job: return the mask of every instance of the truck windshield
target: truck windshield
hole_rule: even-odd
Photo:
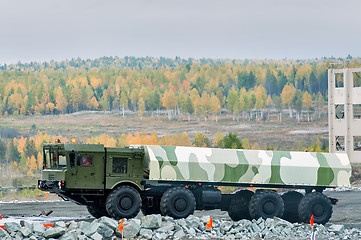
[[[51,150],[46,149],[45,151],[44,149],[44,168],[66,168],[66,157],[64,153],[58,152],[58,150],[56,149],[49,149]]]

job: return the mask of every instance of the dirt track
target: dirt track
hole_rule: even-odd
[[[87,211],[86,207],[77,205],[71,202],[29,202],[27,203],[0,203],[0,214],[5,217],[18,217],[22,216],[27,217],[41,214],[41,210],[48,211],[52,210],[54,212],[49,216],[54,217],[70,217],[79,218],[90,217]],[[331,223],[343,224],[347,227],[356,227],[361,229],[361,224],[360,220],[361,212],[361,191],[351,191],[347,192],[325,192],[326,195],[339,199],[339,203],[338,206],[334,206],[334,212],[330,222]],[[228,213],[218,210],[213,210],[211,211],[196,211],[195,215],[199,216],[206,215],[214,217],[228,218]]]

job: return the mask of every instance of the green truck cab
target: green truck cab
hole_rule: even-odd
[[[342,154],[254,150],[205,148],[169,146],[136,146],[121,148],[109,148],[99,144],[50,143],[43,146],[44,161],[42,179],[38,181],[38,189],[56,193],[65,200],[70,200],[87,206],[89,213],[95,217],[108,216],[118,219],[135,217],[141,209],[143,214],[159,213],[176,218],[184,218],[197,210],[219,209],[227,211],[233,220],[259,218],[271,218],[277,216],[290,221],[308,221],[312,214],[316,223],[326,223],[332,216],[332,205],[337,203],[337,199],[330,198],[322,193],[323,189],[350,185],[351,167],[346,154]],[[224,194],[217,188],[220,186],[233,186],[241,188],[233,194]],[[276,188],[291,189],[283,194],[276,193]],[[304,189],[306,193],[302,194],[296,189]]]

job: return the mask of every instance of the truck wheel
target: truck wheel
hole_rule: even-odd
[[[183,218],[185,218],[191,214],[193,214],[196,206],[195,202],[195,198],[193,194],[187,189],[182,187],[173,187],[175,188],[168,189],[163,195],[161,199],[160,205],[160,209],[163,215],[167,215],[172,217],[176,219]]]
[[[127,218],[132,218],[136,216],[139,212],[141,205],[141,199],[140,195],[134,188],[127,186],[121,186],[112,191],[108,196],[106,202],[106,208],[108,212],[112,217],[116,219]]]
[[[301,200],[298,206],[298,212],[300,219],[300,221],[304,222],[308,222],[313,214],[314,217],[314,222],[320,224],[324,224],[328,222],[332,215],[333,210],[332,209],[332,204],[329,198],[323,194],[318,192],[312,192],[307,194],[306,194]]]
[[[249,209],[250,215],[253,219],[257,219],[261,217],[265,219],[265,218],[282,217],[284,210],[284,204],[282,199],[279,194],[273,191],[269,190],[262,190],[256,192],[251,199],[249,206]]]
[[[234,221],[238,221],[242,219],[251,219],[249,212],[249,203],[251,199],[254,194],[252,191],[246,190],[240,190],[242,191],[237,191],[234,195],[230,203],[230,205],[228,211],[229,217]]]
[[[101,218],[99,217],[105,216],[109,217],[109,215],[106,209],[105,210],[105,206],[92,205],[88,205],[86,206],[89,213],[90,214],[94,217],[97,218]]]
[[[302,198],[303,198],[303,194],[300,193],[295,191],[288,191],[281,196],[283,200],[284,204],[284,208],[283,219],[293,223],[299,221],[298,208],[299,203]]]

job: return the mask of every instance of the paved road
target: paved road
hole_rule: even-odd
[[[49,216],[54,217],[70,217],[79,218],[90,217],[87,210],[84,206],[77,205],[71,202],[33,202],[29,203],[0,203],[0,216],[18,217],[22,216],[27,217],[41,214],[41,210],[48,211],[52,210],[54,212]],[[347,227],[356,227],[361,229],[361,191],[351,191],[347,192],[325,192],[326,195],[332,197],[339,199],[339,204],[334,207],[334,213],[329,223],[334,223],[343,224]],[[217,217],[228,218],[228,213],[218,210],[213,210],[211,211],[196,211],[195,215],[199,216],[206,215]]]

